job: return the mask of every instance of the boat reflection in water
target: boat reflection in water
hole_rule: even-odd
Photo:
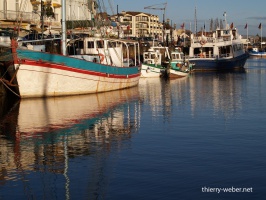
[[[242,96],[248,91],[243,89],[243,82],[246,78],[246,73],[244,70],[243,72],[225,73],[208,72],[193,74],[186,78],[171,80],[140,79],[141,96],[146,100],[148,104],[144,106],[150,106],[150,111],[151,109],[153,119],[160,119],[162,116],[164,120],[170,119],[174,116],[178,116],[178,122],[180,122],[184,119],[191,118],[191,116],[193,121],[199,115],[203,113],[210,116],[216,116],[222,113],[227,118],[232,117],[243,108]],[[142,127],[144,122],[143,120],[142,120]],[[175,123],[178,124],[181,126],[181,123]]]
[[[139,95],[138,87],[134,87],[129,89],[90,95],[79,96],[61,97],[42,99],[24,99],[17,103],[4,117],[0,118],[0,147],[1,151],[0,158],[0,182],[5,190],[0,197],[11,197],[15,188],[19,191],[17,195],[17,199],[23,199],[30,196],[35,199],[53,199],[58,198],[70,199],[70,193],[71,179],[74,182],[73,187],[83,195],[87,197],[93,196],[105,187],[98,186],[99,182],[103,182],[110,177],[104,175],[104,163],[108,152],[117,150],[138,129]],[[89,178],[86,183],[83,177],[83,180],[86,191],[81,188],[82,183],[78,180],[81,173]],[[82,156],[92,156],[92,163],[82,162]],[[71,159],[75,167],[71,169],[71,173],[67,173],[70,167]],[[13,182],[17,186],[11,186]],[[107,171],[111,168],[109,165]],[[69,174],[74,177],[70,178]],[[78,176],[75,177],[76,172]]]

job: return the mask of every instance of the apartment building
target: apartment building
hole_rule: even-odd
[[[123,11],[117,15],[115,15],[111,16],[111,20],[114,21],[118,21],[120,25],[124,27],[124,34],[129,36],[140,37],[146,37],[150,36],[155,38],[159,38],[162,37],[163,33],[163,25],[159,20],[159,16],[141,12],[125,11]]]

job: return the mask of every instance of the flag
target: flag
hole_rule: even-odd
[[[244,28],[245,29],[247,29],[247,22]]]
[[[231,29],[233,29],[234,25],[235,24],[231,23],[230,28]]]
[[[182,29],[184,29],[184,22],[181,26]]]
[[[258,28],[261,29],[261,23],[260,23]]]

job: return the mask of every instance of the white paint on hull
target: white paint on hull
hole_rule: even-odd
[[[17,79],[19,86],[20,94],[21,98],[36,97],[51,96],[55,96],[72,95],[93,93],[110,91],[122,89],[132,87],[137,85],[140,77],[130,78],[109,78],[107,74],[106,77],[99,76],[68,71],[59,69],[43,67],[38,67],[24,64],[20,64],[17,75]]]

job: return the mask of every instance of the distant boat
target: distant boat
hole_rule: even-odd
[[[241,35],[239,35],[236,28],[230,27],[226,24],[226,29],[216,29],[216,31],[212,32],[211,35],[205,36],[202,32],[202,36],[194,36],[192,33],[191,40],[191,45],[189,51],[189,61],[195,64],[192,71],[219,71],[230,70],[243,69],[243,68],[248,57],[249,56],[247,52],[245,52],[244,45],[241,39]]]
[[[92,37],[87,36],[73,41],[72,47],[75,46],[76,55],[65,55],[64,50],[66,50],[66,36],[63,34],[62,41],[63,55],[35,50],[31,50],[26,48],[18,47],[16,41],[12,39],[12,51],[5,51],[1,61],[9,65],[5,67],[8,68],[13,64],[13,73],[10,73],[10,80],[2,80],[2,82],[21,98],[38,97],[73,95],[104,92],[132,87],[138,85],[139,79],[141,74],[140,67],[140,55],[139,44],[137,41],[117,39],[113,39],[105,37],[104,38],[99,35]],[[63,19],[62,28],[62,32],[66,34],[65,17],[65,8],[66,10],[65,0],[62,0],[62,13]],[[3,60],[5,57],[12,60]]]
[[[259,51],[259,49],[257,48],[251,48],[253,49],[248,52],[250,56],[261,57],[266,57],[266,52],[264,51]]]

